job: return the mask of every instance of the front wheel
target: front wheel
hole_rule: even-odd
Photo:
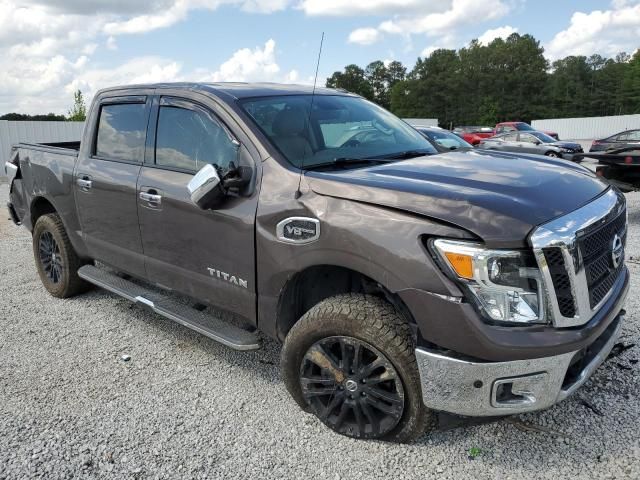
[[[556,152],[550,151],[545,154],[545,155],[552,158],[561,158],[561,155]]]
[[[83,263],[73,248],[60,218],[57,214],[47,214],[39,217],[34,226],[32,240],[35,263],[42,283],[50,294],[59,298],[66,298],[86,290],[90,285],[78,276],[77,271]]]
[[[336,432],[350,437],[404,442],[412,440],[434,424],[434,414],[423,405],[419,376],[414,351],[415,347],[410,328],[388,303],[376,297],[353,294],[346,294],[329,298],[319,303],[303,316],[286,337],[281,360],[284,383],[292,396],[303,409],[317,416],[323,423]]]

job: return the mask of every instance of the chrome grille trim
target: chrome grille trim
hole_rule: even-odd
[[[530,237],[530,242],[539,267],[541,271],[549,306],[551,320],[556,327],[570,327],[582,325],[588,322],[611,294],[612,289],[606,294],[598,304],[591,309],[588,282],[578,241],[578,235],[587,229],[591,230],[607,223],[622,213],[626,206],[625,196],[617,190],[609,189],[602,195],[590,203],[569,214],[551,221],[536,228]],[[558,300],[543,248],[554,248],[559,248],[562,253],[570,283],[575,306],[575,315],[571,317],[564,316],[560,311]]]

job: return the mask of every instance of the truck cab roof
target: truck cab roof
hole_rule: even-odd
[[[333,95],[358,96],[341,89],[334,89],[322,87],[316,87],[315,91],[312,85],[283,84],[266,82],[253,83],[241,82],[217,82],[213,83],[195,82],[169,82],[165,83],[125,85],[107,88],[99,91],[97,95],[122,90],[130,90],[166,89],[171,88],[184,89],[209,93],[219,96],[224,96],[236,99],[262,97],[281,95],[308,95],[314,93],[317,95]]]

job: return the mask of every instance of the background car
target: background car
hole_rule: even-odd
[[[632,147],[640,144],[640,129],[635,129],[633,130],[629,130],[618,133],[606,138],[594,140],[590,149],[589,152],[602,152],[613,148],[617,149],[626,147],[627,146]]]
[[[480,143],[481,139],[488,138],[494,135],[493,127],[471,126],[461,126],[453,129],[453,133],[459,136],[465,140],[465,141],[474,146]]]
[[[569,142],[556,141],[551,137],[541,132],[535,131],[519,132],[521,131],[510,131],[481,141],[477,148],[489,150],[496,150],[523,153],[530,153],[544,155],[551,157],[564,158],[569,158],[574,154],[583,152],[582,148],[580,144]]]
[[[421,133],[434,147],[440,153],[448,152],[456,150],[467,151],[473,149],[473,145],[472,145],[459,136],[446,130],[436,127],[415,127],[417,131]]]
[[[507,132],[514,131],[525,131],[529,132],[534,131],[538,131],[527,123],[523,122],[502,122],[497,124],[494,130],[494,134],[496,135]],[[559,139],[558,133],[550,131],[541,131],[556,140],[560,140]]]

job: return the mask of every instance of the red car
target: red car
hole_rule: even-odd
[[[494,135],[510,131],[538,131],[530,125],[524,122],[502,122],[497,124],[493,132]],[[557,140],[559,140],[558,132],[539,130]]]
[[[461,126],[453,129],[453,133],[459,136],[469,143],[474,146],[478,145],[482,139],[490,137],[494,135],[494,130],[492,127],[470,126]]]

